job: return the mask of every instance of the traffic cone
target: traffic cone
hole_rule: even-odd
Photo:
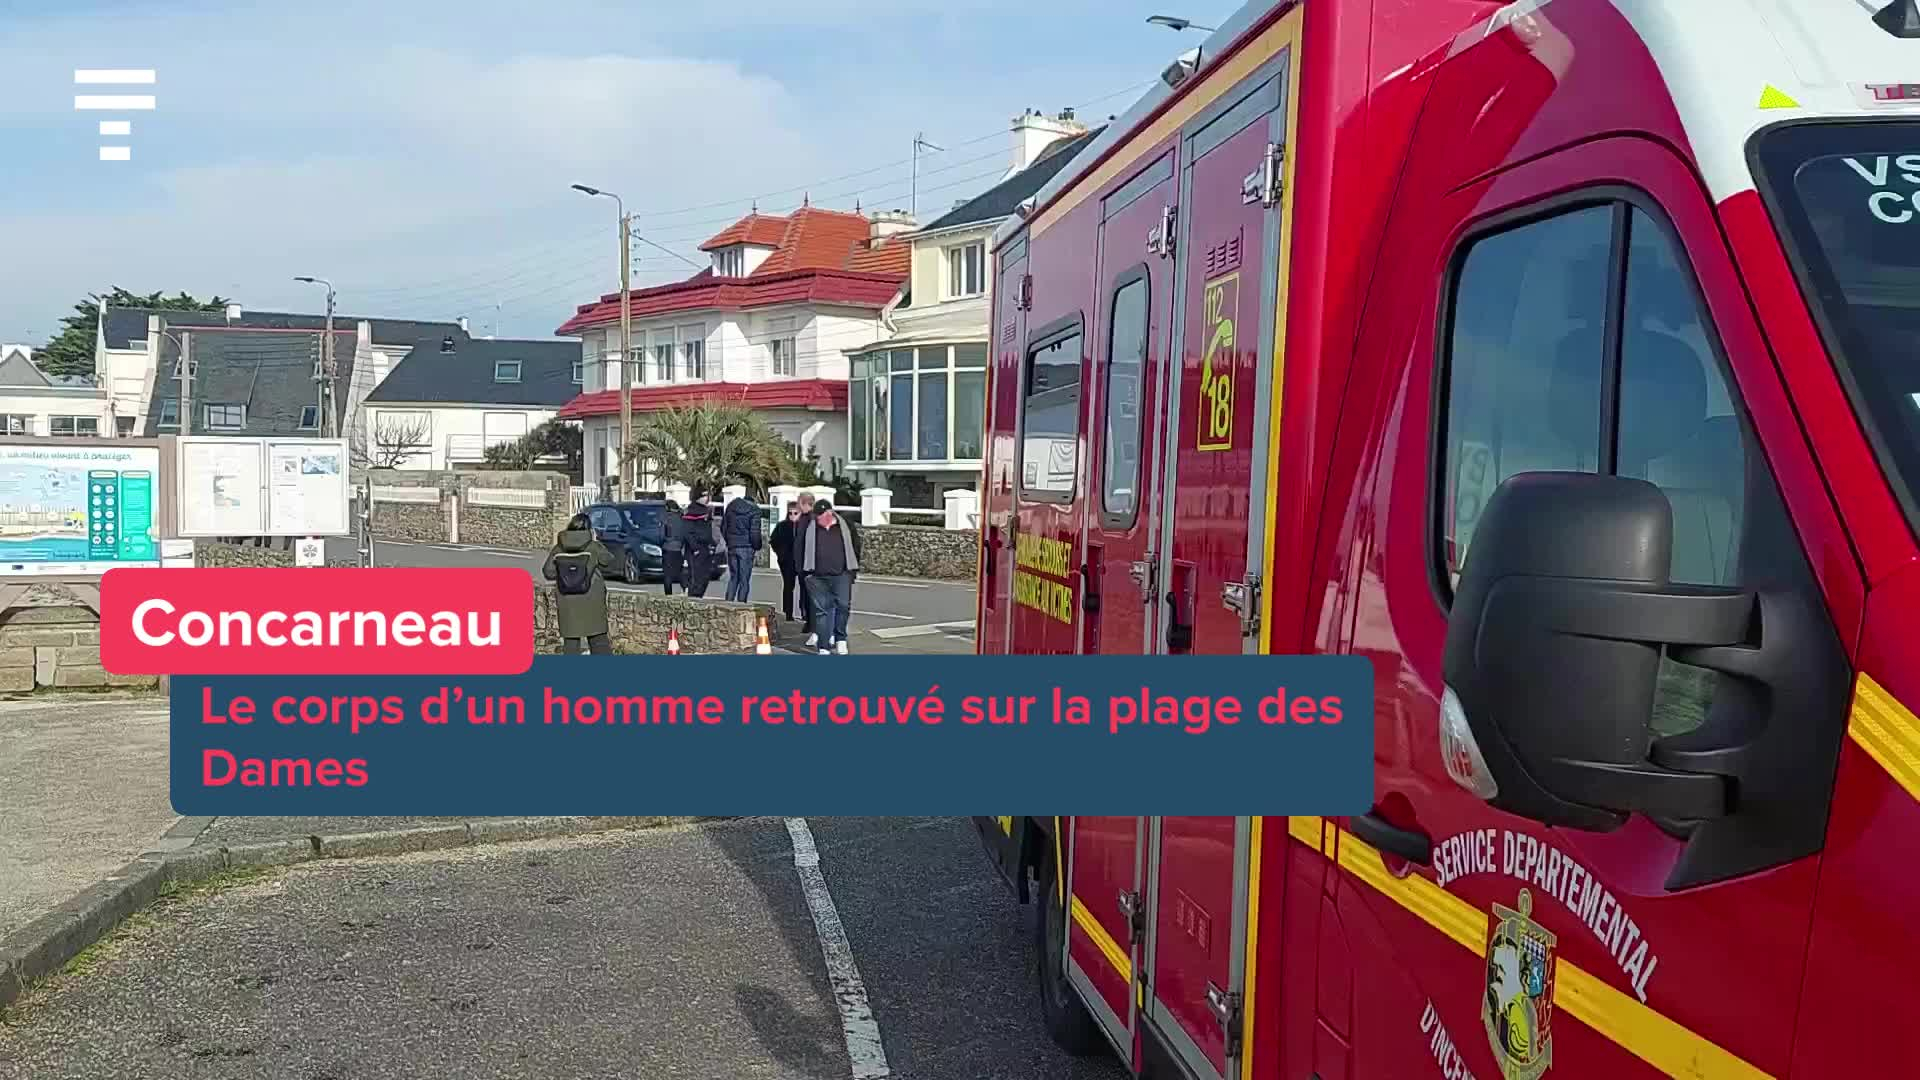
[[[680,654],[681,649],[677,633],[677,628],[670,628],[669,640],[667,644],[667,655],[676,656]]]
[[[757,642],[755,650],[757,655],[771,655],[772,650],[770,644],[767,621],[764,615],[759,617],[758,621]]]

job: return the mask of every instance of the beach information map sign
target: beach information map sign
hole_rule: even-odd
[[[0,445],[0,575],[95,575],[118,566],[160,566],[159,541],[155,511],[159,481],[160,448],[148,446],[117,447]]]

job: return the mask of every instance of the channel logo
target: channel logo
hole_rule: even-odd
[[[152,86],[156,81],[156,71],[152,69],[75,69],[74,84],[82,87],[103,86]],[[110,94],[76,94],[73,105],[77,111],[152,111],[157,105],[153,94]],[[98,132],[103,138],[131,136],[132,123],[126,119],[105,119],[98,122]],[[131,147],[124,144],[102,144],[99,148],[99,161],[126,161],[131,159]]]

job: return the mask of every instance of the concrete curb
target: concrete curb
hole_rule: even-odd
[[[502,819],[329,836],[311,836],[258,843],[147,852],[53,910],[0,940],[0,1011],[38,981],[58,971],[128,917],[154,901],[166,887],[193,884],[236,870],[271,868],[326,859],[392,855],[572,835],[655,828],[706,820],[698,817],[640,816]],[[197,836],[211,819],[189,819],[180,823]]]

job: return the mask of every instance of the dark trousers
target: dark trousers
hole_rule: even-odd
[[[749,601],[752,574],[754,569],[755,551],[750,548],[730,548],[727,555],[729,574],[725,595],[727,600],[744,603]]]
[[[712,580],[712,568],[713,550],[706,548],[693,548],[686,553],[686,574],[685,587],[688,595],[697,598],[703,598]]]
[[[672,595],[675,583],[685,586],[684,572],[685,568],[685,557],[683,549],[664,549],[662,560],[663,565],[662,574],[663,589],[666,595]]]
[[[812,602],[812,629],[818,636],[818,647],[827,647],[831,641],[846,640],[850,612],[852,579],[847,573],[831,575],[809,574],[806,579]]]
[[[800,573],[792,567],[782,566],[783,596],[782,610],[790,619],[797,617],[809,623],[811,619],[811,598],[805,583],[806,575]],[[795,599],[797,590],[799,603],[796,616]]]
[[[612,651],[608,634],[599,634],[584,638],[585,642],[593,655],[610,655]],[[562,638],[563,654],[577,655],[582,653],[582,638]]]

